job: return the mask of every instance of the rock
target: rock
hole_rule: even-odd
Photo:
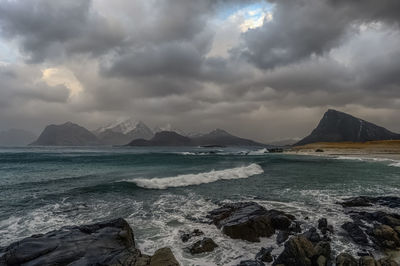
[[[262,261],[265,262],[272,262],[273,260],[271,253],[273,249],[272,247],[271,247],[267,249],[265,248],[261,248],[261,249],[256,255],[256,260]]]
[[[301,223],[298,221],[293,221],[291,225],[289,226],[288,231],[296,233],[301,233],[301,225],[300,227]]]
[[[310,241],[314,243],[316,243],[322,240],[321,239],[321,238],[317,231],[315,227],[312,227],[302,235],[304,236]]]
[[[276,240],[278,245],[284,242],[288,239],[289,235],[287,231],[279,231],[278,235],[277,233],[277,238]]]
[[[322,218],[318,220],[318,229],[327,228],[328,224],[327,220],[326,218]]]
[[[357,261],[354,257],[347,253],[340,253],[336,258],[336,265],[339,266],[358,266],[358,262]]]
[[[372,197],[362,196],[358,196],[360,197],[355,197],[346,199],[342,202],[338,204],[340,204],[344,207],[360,207],[371,206],[375,204],[388,207],[391,208],[399,208],[400,206],[400,197],[390,196]]]
[[[321,255],[317,258],[316,263],[317,265],[320,266],[326,266],[327,264],[327,258],[325,256]]]
[[[242,261],[236,266],[263,266],[266,265],[262,262],[257,260],[245,260],[247,261]]]
[[[330,258],[331,254],[331,247],[329,242],[322,241],[318,243],[317,243],[314,248],[315,254],[318,256],[322,255],[323,256],[326,258]]]
[[[381,266],[398,266],[399,264],[393,260],[389,258],[382,258],[378,260],[378,262],[380,265]]]
[[[189,251],[192,255],[194,254],[198,254],[208,252],[212,252],[218,245],[210,238],[203,238],[202,240],[198,241],[191,246],[189,247]]]
[[[380,266],[374,258],[370,256],[364,256],[359,259],[359,266]]]
[[[369,241],[367,236],[364,232],[356,223],[352,222],[346,222],[346,223],[342,225],[342,227],[349,235],[352,240],[356,243],[362,245],[367,245]]]
[[[374,228],[372,233],[375,238],[376,238],[377,242],[378,245],[384,248],[394,249],[398,247],[400,247],[400,240],[398,235],[396,231],[391,227],[387,225],[380,225]]]
[[[300,235],[292,237],[285,243],[285,247],[282,253],[278,257],[274,263],[274,265],[282,264],[285,265],[312,266],[312,259],[315,255],[315,251],[313,245],[305,236]]]
[[[252,242],[260,242],[259,237],[269,237],[274,234],[275,230],[272,224],[271,218],[268,214],[268,212],[264,207],[252,202],[245,202],[243,203],[238,203],[226,204],[222,207],[211,211],[208,216],[217,227],[222,229],[223,233],[234,239],[240,239]]]
[[[292,221],[296,218],[293,216],[280,211],[275,210],[271,210],[269,211],[268,212],[268,216],[270,217],[273,227],[278,230],[289,230],[290,225],[291,227]]]
[[[123,218],[113,220],[89,225],[75,226],[68,226],[45,234],[35,235],[14,243],[4,249],[0,261],[0,265],[86,265],[111,265],[115,266],[130,265],[145,265],[150,261],[149,256],[143,255],[135,246],[134,235],[128,223]]]
[[[185,233],[181,234],[180,239],[181,237],[182,242],[186,242],[192,238],[193,237],[204,235],[204,234],[201,230],[197,229],[194,229],[193,231],[189,233]]]
[[[322,149],[316,149],[315,152],[324,152],[324,150]]]
[[[360,197],[349,198],[344,201],[340,203],[343,207],[363,207],[372,206],[372,204],[369,199],[369,197],[360,196]]]
[[[179,266],[179,264],[177,261],[170,248],[160,248],[162,249],[158,249],[151,258],[151,260],[149,266]],[[133,266],[137,266],[136,264]]]

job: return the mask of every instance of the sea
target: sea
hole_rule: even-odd
[[[264,238],[258,243],[230,239],[207,220],[206,214],[226,202],[254,201],[270,209],[274,208],[295,215],[300,221],[306,221],[303,226],[316,225],[318,218],[325,217],[339,232],[332,237],[332,247],[335,252],[347,251],[351,253],[359,249],[340,232],[340,225],[350,219],[337,202],[347,197],[363,195],[400,195],[400,162],[390,159],[335,156],[312,156],[272,153],[262,148],[249,147],[231,148],[194,148],[154,147],[150,148],[118,147],[13,147],[0,149],[0,246],[4,246],[34,234],[43,233],[69,225],[80,225],[122,217],[126,219],[133,229],[137,246],[146,254],[151,254],[159,248],[169,246],[182,265],[235,265],[241,260],[252,259],[261,247],[275,246],[274,252],[279,253],[283,247],[276,244],[275,237]],[[194,229],[200,229],[220,246],[211,253],[192,255],[185,250],[191,242],[183,243],[179,236]]]

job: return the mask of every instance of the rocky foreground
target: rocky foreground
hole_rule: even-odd
[[[374,211],[370,212],[366,211],[365,207],[383,206],[389,209],[396,209],[400,207],[400,197],[356,197],[337,203],[343,205],[343,211],[350,217],[349,221],[343,223],[340,228],[334,228],[326,218],[321,218],[316,225],[307,224],[307,217],[298,218],[290,214],[276,210],[268,210],[254,202],[245,202],[225,204],[209,213],[207,219],[234,241],[240,241],[259,242],[261,237],[271,237],[276,234],[276,245],[262,248],[253,260],[240,261],[239,266],[267,265],[292,266],[323,266],[328,265],[351,266],[398,266],[394,254],[400,250],[400,215],[393,212]],[[123,218],[110,221],[89,225],[66,227],[44,234],[34,235],[0,249],[0,265],[108,265],[119,266],[123,265],[138,266],[174,266],[179,264],[168,247],[157,250],[152,256],[143,254],[135,245],[134,234],[127,222]],[[218,248],[218,244],[198,229],[191,232],[182,232],[181,240],[185,243],[192,239],[191,244],[184,251],[194,255],[211,252]],[[346,253],[336,254],[331,248],[331,239],[335,234],[339,234],[355,244],[359,249],[350,254]],[[383,254],[374,258],[373,254]]]

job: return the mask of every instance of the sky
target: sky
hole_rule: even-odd
[[[0,130],[20,128],[39,133],[47,124],[59,124],[69,121],[94,129],[123,117],[130,117],[143,121],[151,127],[169,124],[186,132],[206,132],[216,128],[222,128],[234,134],[264,142],[303,137],[311,131],[328,108],[337,109],[388,128],[400,133],[400,0],[367,0],[359,1],[337,0],[273,0],[269,1],[203,0],[28,0],[0,0]]]

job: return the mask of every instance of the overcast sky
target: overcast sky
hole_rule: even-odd
[[[273,140],[306,136],[313,128],[328,108],[338,109],[386,127],[400,133],[400,0],[277,0],[273,1],[163,0],[0,0],[0,129],[21,128],[39,133],[46,124],[71,121],[92,129],[122,117],[130,117],[143,121],[151,127],[168,124],[187,132],[204,132],[216,128],[223,128],[237,135],[267,142]]]

